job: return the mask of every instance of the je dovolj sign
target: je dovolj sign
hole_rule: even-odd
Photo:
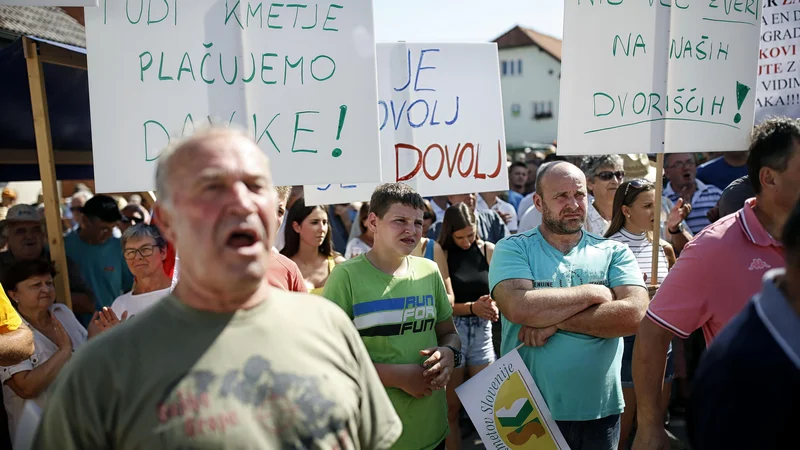
[[[502,102],[497,48],[495,43],[433,44],[379,43],[377,47],[378,79],[378,122],[383,182],[404,182],[425,196],[445,195],[472,192],[504,191],[508,189]],[[377,184],[338,184],[305,187],[306,204],[326,204],[368,200]]]

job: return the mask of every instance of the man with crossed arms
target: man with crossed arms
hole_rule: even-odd
[[[503,327],[502,354],[507,354],[521,343],[527,344],[518,351],[529,369],[566,441],[573,450],[613,450],[617,448],[620,430],[620,415],[624,406],[621,383],[622,336],[633,335],[647,308],[648,296],[635,256],[626,245],[594,235],[583,230],[588,205],[585,175],[575,165],[560,161],[545,164],[539,169],[534,204],[542,214],[542,224],[537,228],[502,240],[497,244],[490,267],[490,288],[502,315]]]

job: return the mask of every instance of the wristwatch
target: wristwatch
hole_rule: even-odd
[[[444,347],[451,349],[453,351],[454,357],[454,368],[458,367],[461,365],[462,361],[462,355],[461,351],[452,346],[448,345]]]

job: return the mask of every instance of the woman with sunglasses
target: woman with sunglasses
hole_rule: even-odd
[[[582,162],[581,167],[586,176],[588,192],[592,195],[587,213],[587,219],[584,229],[589,232],[601,236],[605,234],[613,215],[613,208],[614,196],[625,175],[623,159],[618,155],[599,155],[585,157]]]
[[[111,307],[115,319],[133,316],[142,312],[150,307],[162,298],[167,296],[172,292],[173,281],[164,269],[164,263],[167,257],[167,243],[155,226],[144,224],[136,224],[127,229],[123,234],[121,240],[123,255],[130,270],[134,277],[134,284],[132,290],[116,298]]]
[[[605,237],[627,244],[634,254],[644,277],[644,281],[648,284],[652,273],[652,260],[653,226],[655,207],[661,207],[661,202],[655,198],[655,186],[647,180],[635,179],[621,184],[615,195],[613,203],[613,216]],[[619,449],[626,449],[636,415],[636,397],[634,391],[631,366],[635,336],[624,337],[624,349],[621,375],[625,408],[621,420]],[[657,285],[660,285],[675,262],[676,258],[672,247],[664,239],[659,239],[658,266],[658,276]],[[667,404],[670,396],[673,376],[673,354],[669,351],[662,395],[665,416]]]

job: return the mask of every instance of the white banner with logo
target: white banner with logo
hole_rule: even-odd
[[[570,450],[555,422],[552,418],[540,392],[517,350],[513,350],[487,367],[456,389],[457,394],[469,415],[487,449],[494,449]]]

